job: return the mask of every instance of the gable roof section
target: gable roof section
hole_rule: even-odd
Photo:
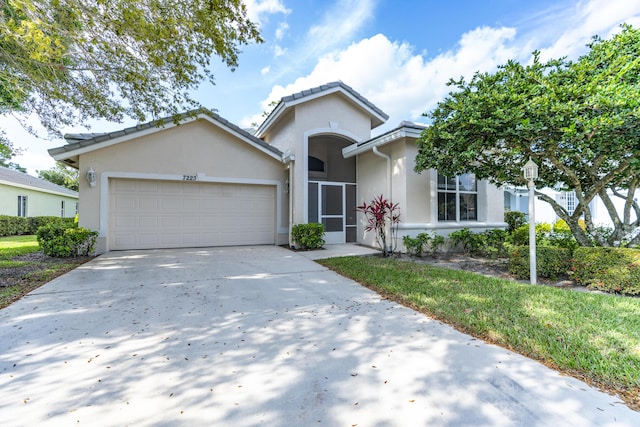
[[[264,136],[265,132],[281,118],[288,109],[298,104],[312,100],[333,93],[341,93],[344,95],[370,116],[372,121],[372,129],[384,123],[389,117],[388,115],[352,88],[340,81],[336,81],[290,95],[283,97],[278,104],[256,131],[256,136],[260,137]]]
[[[399,126],[387,132],[363,142],[353,144],[344,148],[342,151],[344,158],[348,158],[370,150],[374,147],[377,147],[385,145],[401,138],[408,137],[417,139],[423,130],[429,126],[425,124],[407,121],[402,121]]]
[[[77,168],[78,156],[82,154],[113,145],[146,135],[198,120],[204,120],[222,129],[277,160],[282,161],[282,152],[276,148],[259,139],[215,113],[205,110],[195,110],[184,114],[185,118],[176,122],[173,117],[168,117],[112,132],[106,133],[87,133],[67,134],[63,137],[69,142],[65,145],[47,150],[50,155],[56,160]]]
[[[78,193],[74,191],[50,182],[21,172],[2,167],[0,167],[0,184],[48,193],[76,198],[78,198]]]

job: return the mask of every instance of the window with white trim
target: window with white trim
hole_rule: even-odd
[[[562,192],[560,195],[560,203],[567,211],[569,215],[573,215],[574,212],[577,206],[577,199],[575,191],[569,191],[567,192]]]
[[[25,195],[18,195],[18,209],[17,216],[22,217],[26,217],[27,215],[27,196]]]
[[[468,173],[459,176],[449,177],[438,174],[438,221],[477,221],[477,205],[478,199],[476,178],[474,174]]]
[[[63,199],[61,202],[61,218],[64,218],[65,216],[65,202]]]

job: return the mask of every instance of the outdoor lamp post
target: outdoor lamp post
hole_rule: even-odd
[[[523,169],[525,178],[528,182],[529,196],[529,239],[530,261],[530,284],[537,284],[536,247],[535,213],[534,199],[535,201],[535,185],[534,181],[538,176],[538,167],[530,157]]]

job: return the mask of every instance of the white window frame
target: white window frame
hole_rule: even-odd
[[[478,222],[478,204],[479,200],[478,193],[478,182],[474,174],[470,173],[448,177],[442,174],[438,173],[436,182],[438,199],[437,200],[437,217],[438,222]],[[447,219],[440,219],[440,203],[439,201],[441,192],[455,197],[455,218]],[[475,195],[475,219],[467,219],[461,220],[460,210],[461,206],[461,195]],[[469,175],[472,176],[474,181],[474,189],[470,190],[462,189],[460,184],[461,178]],[[439,188],[440,178],[445,178],[447,183],[444,188]],[[450,189],[446,188],[452,179],[455,183],[455,189]]]
[[[63,200],[61,200],[61,218],[65,218],[65,201]]]
[[[28,199],[27,195],[18,195],[18,211],[17,216],[20,217],[27,217]]]

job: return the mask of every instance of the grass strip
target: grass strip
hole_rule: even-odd
[[[583,292],[577,292],[545,286],[538,286],[485,276],[473,273],[378,257],[344,257],[318,261],[323,265],[385,295],[451,325],[464,332],[510,349],[604,389],[618,393],[637,411],[640,406],[640,299]]]
[[[35,252],[39,252],[40,248],[35,235],[27,235],[25,236],[16,236],[0,237],[0,260],[9,260],[14,257],[24,255]]]

